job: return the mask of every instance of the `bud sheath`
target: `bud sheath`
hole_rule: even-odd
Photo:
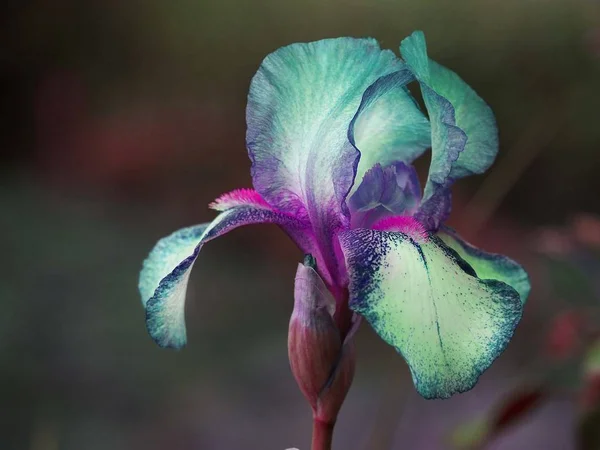
[[[344,343],[340,332],[333,318],[336,306],[334,298],[315,269],[314,260],[308,254],[303,265],[299,263],[295,283],[295,297],[294,308],[290,322],[288,341],[288,349],[291,368],[298,385],[312,407],[315,420],[333,427],[335,421],[352,381],[354,370],[354,351],[352,343]]]

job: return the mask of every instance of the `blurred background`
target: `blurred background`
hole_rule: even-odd
[[[38,450],[278,449],[309,449],[311,414],[289,371],[286,342],[296,264],[302,255],[276,226],[246,227],[206,246],[192,276],[187,305],[188,347],[178,353],[157,348],[147,335],[136,282],[141,263],[157,239],[181,227],[213,219],[207,204],[223,192],[252,185],[245,147],[245,101],[250,80],[264,56],[284,44],[347,35],[376,37],[384,47],[396,50],[400,40],[416,29],[425,30],[431,57],[459,73],[492,107],[499,123],[501,146],[497,162],[486,175],[465,180],[455,187],[455,206],[450,223],[474,244],[518,259],[531,274],[533,291],[512,344],[472,391],[445,401],[426,401],[416,396],[405,362],[365,325],[357,335],[358,361],[356,378],[337,425],[334,449],[544,449],[599,448],[598,379],[597,313],[600,272],[600,3],[596,0],[465,0],[426,2],[411,0],[253,0],[195,0],[128,2],[113,0],[12,0],[0,5],[0,383],[0,448]],[[427,160],[417,166],[425,177]]]

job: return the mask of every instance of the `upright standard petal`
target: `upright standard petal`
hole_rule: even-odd
[[[186,332],[184,316],[184,310],[187,285],[191,269],[203,245],[209,241],[243,225],[259,223],[274,223],[280,225],[304,251],[308,252],[312,250],[311,234],[305,224],[290,216],[252,205],[239,205],[223,212],[210,223],[194,226],[177,231],[159,241],[144,262],[139,281],[139,289],[146,312],[146,323],[149,334],[159,346],[179,349],[186,344]]]
[[[500,281],[479,279],[471,266],[435,236],[424,237],[419,233],[390,232],[358,229],[341,233],[340,240],[350,278],[350,308],[365,317],[379,335],[400,352],[408,363],[417,390],[424,398],[445,398],[472,388],[480,376],[505,349],[522,314],[522,305],[518,293],[510,286]]]
[[[390,50],[381,50],[374,39],[339,38],[291,45],[279,49],[265,58],[251,83],[246,116],[248,129],[246,141],[252,165],[252,176],[255,189],[272,205],[297,217],[310,220],[327,260],[318,262],[322,270],[325,265],[334,278],[339,273],[331,236],[336,230],[348,225],[350,218],[344,201],[354,181],[358,152],[348,140],[348,128],[358,109],[366,89],[379,78],[399,70],[404,66]]]
[[[508,257],[503,255],[486,252],[470,244],[462,239],[455,231],[448,227],[443,227],[438,233],[438,237],[448,246],[458,253],[459,256],[472,266],[479,278],[484,279],[493,279],[501,281],[511,286],[519,293],[522,304],[525,304],[531,288],[528,275],[521,265]]]
[[[455,125],[466,134],[467,140],[464,145],[464,149],[453,163],[450,172],[450,176],[455,179],[474,174],[483,173],[490,167],[496,156],[498,149],[498,137],[495,119],[491,109],[457,74],[428,58],[424,32],[418,31],[402,41],[400,48],[403,57],[421,85],[425,88],[423,93],[427,108],[430,115],[437,116],[446,109],[453,113]],[[432,144],[435,152],[437,136],[432,131]],[[435,124],[432,117],[432,129]]]
[[[449,206],[440,211],[439,205],[446,205],[447,191],[455,180],[469,175],[483,173],[494,162],[498,149],[498,137],[494,115],[489,107],[458,75],[428,58],[424,34],[418,31],[402,41],[400,48],[404,60],[421,85],[424,100],[430,117],[431,127],[432,156],[429,174],[423,197],[423,205],[432,197],[442,197],[433,201],[434,208],[431,203],[428,208],[433,214],[448,214]],[[441,221],[434,215],[433,220],[436,229]]]
[[[348,130],[349,139],[360,152],[360,160],[358,166],[354,185],[350,194],[354,193],[362,182],[366,172],[377,164],[385,167],[397,162],[409,164],[421,155],[425,150],[431,146],[431,129],[428,121],[405,86],[410,82],[414,80],[414,76],[407,68],[379,79],[365,91],[359,108]]]

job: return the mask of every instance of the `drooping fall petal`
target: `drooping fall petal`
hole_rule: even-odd
[[[364,317],[384,340],[397,349],[408,363],[416,389],[424,398],[445,398],[472,388],[480,376],[505,349],[522,315],[522,305],[519,295],[512,287],[498,280],[483,280],[477,277],[472,267],[433,234],[425,238],[419,233],[397,231],[392,232],[358,229],[341,233],[340,240],[349,273],[350,308]]]
[[[306,229],[306,225],[289,216],[255,205],[238,205],[221,213],[210,223],[184,228],[158,241],[144,262],[139,281],[139,289],[146,312],[146,323],[149,334],[160,347],[181,348],[186,344],[186,332],[184,316],[184,310],[187,286],[190,272],[203,245],[209,241],[243,225],[262,223],[274,223],[279,225],[306,251],[314,251],[310,236],[310,231]]]

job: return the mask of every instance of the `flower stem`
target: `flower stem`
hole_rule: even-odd
[[[334,427],[335,423],[328,423],[321,420],[317,418],[313,418],[313,430],[312,443],[311,450],[331,450],[332,440]]]

